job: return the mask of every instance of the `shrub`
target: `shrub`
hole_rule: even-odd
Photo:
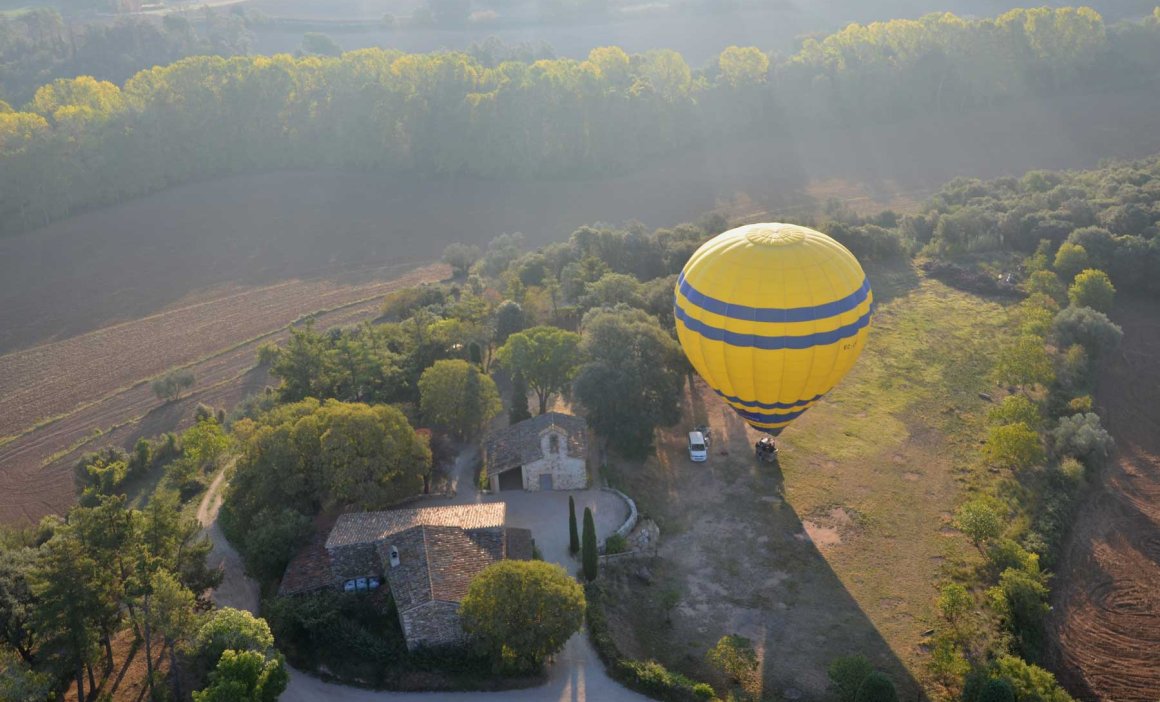
[[[831,686],[834,690],[840,702],[855,702],[858,693],[863,683],[874,671],[873,667],[863,655],[853,655],[840,657],[832,661],[827,669],[827,674],[831,682]]]
[[[1031,658],[1036,657],[1041,653],[1044,639],[1044,621],[1049,608],[1047,602],[1048,590],[1041,575],[1009,567],[1000,576],[999,584],[988,592],[993,608],[999,616],[1005,628],[1012,636],[1015,649],[1023,656]]]
[[[1070,412],[1074,414],[1091,413],[1093,408],[1093,401],[1091,395],[1083,395],[1083,396],[1072,398],[1068,403],[1067,407]]]
[[[465,277],[473,264],[480,259],[482,253],[478,246],[455,242],[447,246],[442,254],[442,261],[452,267],[455,277]]]
[[[1023,542],[1026,548],[1038,554],[1043,565],[1049,567],[1053,564],[1056,553],[1072,522],[1080,484],[1073,476],[1058,468],[1053,468],[1044,472],[1042,483],[1035,488],[1038,498],[1035,506],[1031,529],[1024,537]]]
[[[259,652],[227,650],[223,654],[216,667],[209,675],[209,687],[192,695],[194,702],[236,702],[241,699],[255,702],[275,702],[288,684],[288,675],[282,657],[278,655],[269,657]]]
[[[1060,474],[1070,482],[1077,484],[1084,480],[1086,471],[1084,465],[1077,459],[1073,457],[1066,457],[1060,462],[1059,469]]]
[[[271,367],[278,358],[280,353],[279,345],[269,342],[261,344],[257,351],[257,364],[262,367]]]
[[[977,702],[1016,702],[1016,698],[1014,689],[1008,681],[1003,679],[991,679],[984,685],[977,698]]]
[[[250,612],[231,608],[222,608],[212,612],[202,624],[195,635],[192,647],[195,655],[208,666],[216,664],[225,650],[246,651],[254,651],[265,654],[273,651],[274,639],[270,627],[264,619],[254,617]]]
[[[855,698],[855,702],[898,702],[898,696],[893,681],[883,673],[876,670],[867,676],[860,687]]]
[[[962,585],[955,583],[942,586],[937,602],[939,612],[948,623],[954,626],[967,614],[974,605],[974,600],[969,591]]]
[[[939,632],[931,643],[929,666],[931,673],[944,685],[956,685],[970,669],[970,665],[963,654],[959,636],[951,632]]]
[[[606,539],[605,544],[605,554],[612,554],[625,553],[628,549],[628,542],[626,538],[619,534],[613,534]]]
[[[1058,363],[1059,369],[1057,376],[1061,388],[1068,392],[1077,392],[1086,387],[1090,376],[1091,364],[1090,357],[1083,345],[1076,343],[1068,347],[1064,352]]]
[[[955,524],[972,542],[981,552],[983,543],[991,539],[997,538],[1002,532],[1003,528],[1002,518],[999,512],[990,501],[982,498],[977,498],[959,507],[956,514]]]
[[[706,657],[707,662],[737,682],[745,681],[757,668],[758,660],[751,641],[747,638],[736,635],[726,635],[721,638],[714,647],[707,652]]]
[[[1115,349],[1122,339],[1122,329],[1116,325],[1103,313],[1087,307],[1070,307],[1058,313],[1053,323],[1052,335],[1058,348],[1067,348],[1074,344],[1081,344],[1092,358],[1098,358]]]
[[[1050,672],[1038,666],[1028,663],[1016,656],[1004,655],[997,660],[994,667],[995,676],[1009,683],[1014,690],[1015,698],[1021,702],[1074,702],[1073,698],[1063,690]]]
[[[1105,313],[1110,311],[1114,302],[1115,289],[1106,273],[1097,269],[1086,269],[1076,276],[1074,282],[1068,289],[1068,297],[1072,305],[1078,307],[1086,307]]]
[[[1013,568],[1033,573],[1039,573],[1039,559],[1037,555],[1030,552],[1016,542],[1010,539],[998,539],[989,545],[986,553],[988,562],[994,573],[999,574],[1008,569]]]
[[[1057,302],[1063,302],[1066,298],[1066,291],[1064,285],[1057,275],[1053,272],[1045,270],[1041,270],[1032,273],[1028,279],[1027,288],[1029,293],[1040,293]]]
[[[1090,412],[1062,418],[1052,435],[1055,452],[1061,456],[1073,456],[1081,460],[1090,467],[1098,467],[1110,454],[1114,448],[1114,440],[1102,426],[1099,415]]]
[[[1089,264],[1087,253],[1083,246],[1071,243],[1063,243],[1056,254],[1054,261],[1054,268],[1065,281],[1070,281]]]
[[[1032,428],[1037,428],[1042,420],[1038,406],[1023,394],[1016,394],[1005,397],[998,405],[991,408],[988,412],[988,421],[993,424],[998,425],[1012,424],[1022,422]]]
[[[992,375],[1000,383],[1022,386],[1047,385],[1054,380],[1055,374],[1053,363],[1044,346],[1043,338],[1038,336],[1024,335],[1000,353]]]
[[[195,378],[192,372],[188,370],[178,370],[169,372],[164,376],[153,381],[150,388],[158,398],[168,402],[173,401],[180,397],[181,392],[193,386]]]
[[[1040,464],[1045,460],[1046,456],[1038,433],[1023,421],[1012,424],[1007,424],[990,429],[984,445],[984,452],[990,462],[996,466],[1018,471]]]

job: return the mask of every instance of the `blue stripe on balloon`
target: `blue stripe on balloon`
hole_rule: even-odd
[[[771,428],[751,425],[756,430],[770,435],[776,437],[783,431],[784,427]]]
[[[678,305],[674,309],[675,316],[691,331],[711,340],[723,342],[732,346],[765,350],[781,350],[785,349],[802,350],[832,344],[855,335],[869,324],[872,312],[868,311],[855,322],[830,331],[798,336],[767,336],[735,332],[712,326],[694,318]]]
[[[743,321],[783,323],[817,321],[854,310],[868,298],[871,289],[869,281],[866,277],[859,288],[842,299],[820,305],[794,308],[757,308],[731,303],[711,297],[697,290],[687,281],[682,273],[678,281],[678,291],[694,305],[706,311],[722,316]]]
[[[733,408],[735,412],[743,418],[751,422],[757,422],[765,424],[787,422],[797,418],[806,412],[810,408],[805,408],[794,412],[782,413],[762,413],[745,411],[737,408]]]
[[[722,391],[714,389],[717,394],[730,403],[743,405],[747,407],[759,409],[792,409],[802,407],[821,399],[824,395],[819,394],[812,398],[791,403],[765,403],[743,400],[737,397],[724,394]]]

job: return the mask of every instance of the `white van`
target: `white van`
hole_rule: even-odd
[[[706,442],[702,433],[698,431],[694,431],[688,433],[688,447],[690,459],[694,462],[703,462],[707,460],[708,455]]]

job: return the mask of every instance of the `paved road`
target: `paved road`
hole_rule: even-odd
[[[378,692],[328,683],[291,667],[288,687],[281,697],[282,702],[465,702],[476,699],[488,702],[526,701],[563,702],[646,702],[648,698],[626,689],[608,677],[585,632],[581,631],[572,637],[550,668],[548,682],[543,686],[526,690],[495,692],[424,693]],[[529,528],[545,560],[558,563],[573,573],[579,565],[568,553],[568,496],[574,497],[580,520],[585,507],[592,509],[598,535],[603,538],[615,531],[627,516],[627,507],[616,494],[597,489],[581,491],[530,493],[517,491],[490,495],[479,494],[472,483],[474,463],[477,459],[473,449],[468,449],[457,459],[453,485],[457,488],[453,497],[431,500],[423,505],[505,502],[507,506],[507,522],[510,526]],[[254,611],[258,608],[258,585],[245,575],[240,557],[220,532],[216,522],[223,485],[224,470],[211,485],[198,510],[198,517],[214,541],[210,565],[224,564],[225,574],[222,585],[212,593],[215,604]]]

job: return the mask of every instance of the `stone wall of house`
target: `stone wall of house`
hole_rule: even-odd
[[[540,491],[540,475],[551,474],[553,478],[553,490],[572,490],[585,489],[588,485],[588,479],[586,463],[582,458],[571,457],[564,455],[550,455],[541,460],[523,466],[524,488],[529,491]]]
[[[374,575],[382,575],[382,565],[376,554],[374,545],[369,543],[347,545],[330,549],[332,568],[336,578],[339,583],[352,578],[366,577]]]
[[[459,607],[457,603],[430,601],[400,613],[401,622],[408,647],[411,651],[421,646],[432,648],[464,645],[468,639],[462,628],[458,611]]]

